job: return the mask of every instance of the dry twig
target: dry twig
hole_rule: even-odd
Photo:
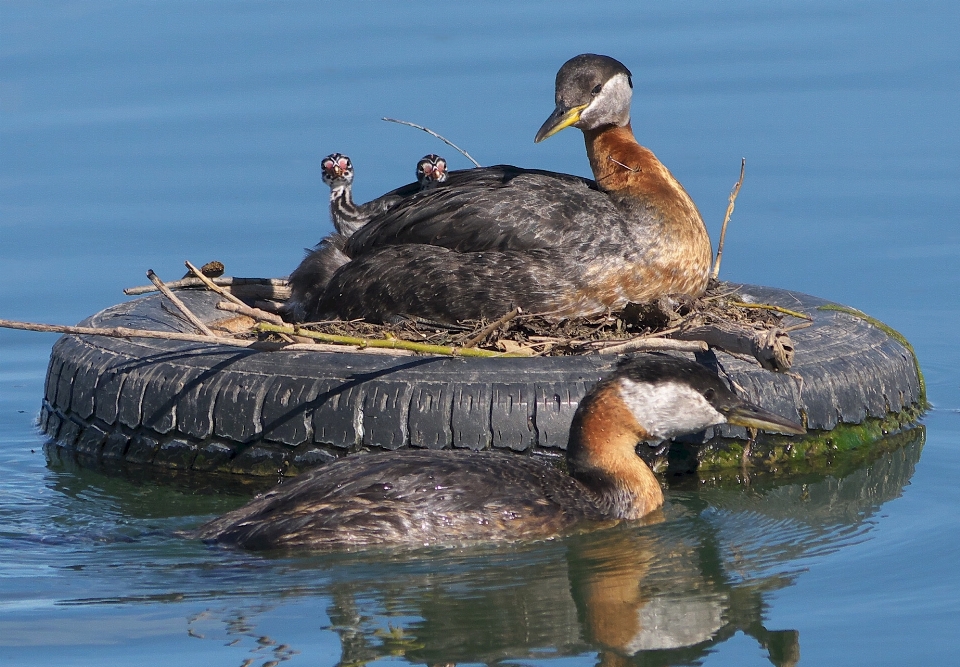
[[[674,335],[677,339],[700,341],[705,341],[712,347],[734,355],[741,355],[754,360],[767,370],[785,372],[791,367],[794,356],[794,346],[789,336],[782,328],[762,329],[753,329],[729,321],[695,325]]]
[[[250,307],[243,303],[223,302],[219,302],[216,307],[219,310],[238,313],[245,315],[259,321],[264,321],[279,325],[285,324],[283,319],[278,315],[255,308]]]
[[[472,348],[485,340],[489,336],[523,312],[518,306],[501,317],[464,342],[463,348]]]
[[[599,349],[598,354],[619,354],[636,351],[655,351],[668,350],[692,352],[701,352],[709,350],[707,342],[694,340],[678,340],[666,338],[648,337],[638,337],[624,343]]]
[[[190,272],[210,290],[222,296],[229,301],[242,306],[246,306],[240,299],[213,282],[210,278],[203,274],[201,270],[196,267],[189,261],[185,261],[185,265]]]
[[[478,168],[482,167],[471,155],[461,148],[437,133],[427,128],[411,122],[386,117],[382,117],[383,121],[391,122],[409,126],[423,131],[437,138],[458,151],[473,163]]]
[[[211,337],[217,336],[168,288],[152,269],[147,271],[147,276],[156,286],[158,290],[174,304],[192,325],[204,334]]]
[[[729,201],[722,227],[718,245],[717,255],[711,275],[712,279],[716,279],[719,273],[727,226],[735,207],[735,202],[743,182],[745,166],[745,158],[742,158],[741,165],[740,176],[733,188],[729,197]]]
[[[231,338],[149,330],[132,329],[125,327],[103,328],[43,324],[13,321],[0,319],[0,327],[13,329],[79,335],[94,335],[121,338],[150,338],[176,340],[188,342],[210,343],[240,347],[248,347],[258,342],[251,340],[240,340]]]
[[[289,287],[288,280],[281,278],[254,278],[220,277],[212,279],[213,284],[223,287],[260,286],[284,289]],[[167,288],[174,289],[193,287],[204,287],[205,283],[196,278],[187,278],[166,283]],[[123,289],[124,295],[135,296],[157,291],[156,286],[151,285],[128,288]]]

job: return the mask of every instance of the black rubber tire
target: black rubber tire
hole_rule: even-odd
[[[268,351],[156,339],[130,339],[65,335],[53,346],[39,425],[60,450],[77,455],[80,461],[135,463],[167,469],[275,475],[278,470],[298,471],[360,449],[437,448],[489,448],[556,453],[564,447],[572,414],[586,389],[614,368],[617,359],[599,356],[493,359],[387,356],[352,352]],[[748,285],[741,292],[759,302],[772,303],[814,315],[815,325],[792,333],[797,354],[790,374],[777,374],[722,353],[705,352],[699,360],[722,369],[740,394],[775,412],[805,423],[811,429],[833,429],[839,422],[856,423],[923,405],[922,387],[913,353],[883,330],[857,315],[818,308],[829,303],[814,296]],[[192,332],[191,327],[153,295],[110,307],[86,320],[82,325]],[[226,316],[214,307],[219,298],[208,292],[184,290],[178,294],[197,315],[209,322]],[[720,436],[744,438],[743,430],[722,426]],[[699,442],[716,435],[708,431]]]

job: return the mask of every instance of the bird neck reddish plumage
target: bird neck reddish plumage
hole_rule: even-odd
[[[642,197],[650,201],[679,220],[702,227],[702,219],[694,203],[680,183],[649,149],[642,146],[636,141],[630,123],[623,127],[609,126],[584,132],[587,153],[595,179],[601,189],[609,192]]]
[[[575,415],[571,428],[567,456],[571,475],[598,496],[600,506],[610,511],[613,518],[638,519],[660,507],[663,502],[663,494],[659,483],[652,471],[635,453],[636,444],[649,436],[624,404],[615,385],[611,383],[585,399]]]
[[[659,239],[651,241],[662,246],[658,261],[665,267],[677,268],[680,272],[673,290],[698,296],[705,290],[712,261],[712,246],[701,216],[696,206],[681,184],[651,151],[637,143],[629,123],[624,127],[608,126],[583,132],[588,156],[596,182],[602,190],[642,204],[657,211],[663,224]]]

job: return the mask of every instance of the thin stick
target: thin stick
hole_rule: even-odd
[[[482,167],[477,161],[464,150],[437,133],[427,128],[411,122],[385,117],[380,120],[406,125],[421,130],[437,138],[458,151],[473,163],[478,168]]]
[[[243,303],[223,302],[219,302],[216,306],[218,310],[239,313],[260,321],[264,321],[279,325],[284,324],[283,318],[275,314],[255,308],[250,307]]]
[[[147,271],[147,277],[155,284],[162,294],[168,298],[194,326],[204,334],[211,337],[217,336],[177,297],[171,291],[159,278],[152,269]]]
[[[362,348],[370,347],[407,350],[429,354],[452,356],[477,357],[525,357],[531,355],[514,353],[502,353],[479,349],[435,345],[395,339],[365,339],[317,332],[290,325],[280,326],[261,322],[255,329],[260,332],[284,333],[293,335],[306,337],[325,342],[346,345],[350,345]]]
[[[680,325],[657,331],[655,334],[646,334],[625,339],[584,341],[575,339],[568,342],[579,347],[598,347],[602,349],[605,346],[611,347],[624,342],[632,342],[638,340],[668,340],[666,337],[680,331]]]
[[[712,279],[716,279],[719,273],[727,226],[735,207],[735,202],[743,182],[745,166],[745,158],[742,157],[740,175],[739,179],[734,186],[729,197],[729,201],[722,227],[718,246],[717,255],[711,275]]]
[[[490,335],[501,327],[509,322],[523,312],[518,306],[507,313],[497,320],[481,330],[480,332],[463,343],[463,348],[471,348],[483,341]]]
[[[808,328],[814,325],[812,320],[810,321],[804,322],[783,328],[783,331],[787,333],[797,330]]]
[[[635,351],[648,351],[667,350],[686,351],[691,352],[706,351],[710,348],[705,341],[689,341],[661,338],[644,338],[640,337],[621,344],[599,349],[598,354],[617,354]]]
[[[293,351],[314,351],[339,353],[350,352],[356,352],[347,346],[341,344],[305,343],[293,343],[285,345],[279,344],[278,349]],[[412,356],[417,353],[408,350],[392,349],[367,348],[362,352],[365,354],[374,354],[396,356]]]
[[[728,304],[732,306],[751,309],[762,309],[775,311],[801,319],[813,321],[812,316],[796,311],[791,310],[775,305],[771,304],[751,303],[735,301],[729,301]]]
[[[269,300],[256,300],[254,303],[254,307],[260,310],[277,314],[281,312],[282,304],[281,302]]]
[[[273,278],[249,278],[227,277],[212,278],[214,284],[227,287],[246,285],[260,285],[276,287],[286,287],[290,284],[287,279]],[[166,283],[167,287],[174,289],[206,286],[198,278],[185,278],[179,280]],[[125,295],[132,296],[158,291],[155,285],[127,288],[123,289]]]
[[[229,301],[241,306],[247,305],[237,297],[217,285],[206,276],[196,267],[190,261],[185,261],[185,265],[191,273],[209,289],[220,295]]]
[[[104,328],[56,325],[22,322],[0,319],[0,327],[14,329],[44,332],[81,335],[94,335],[119,338],[150,338],[176,340],[190,342],[210,343],[240,347],[247,347],[258,342],[251,340],[239,340],[231,338],[161,331],[132,329],[124,327]]]
[[[629,171],[633,173],[638,173],[641,171],[641,167],[631,167],[619,161],[608,155],[608,160],[609,160]]]

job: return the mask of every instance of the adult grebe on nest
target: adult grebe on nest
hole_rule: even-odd
[[[541,539],[567,532],[580,522],[639,519],[662,506],[663,494],[655,475],[636,453],[638,443],[648,440],[663,440],[725,422],[793,434],[805,433],[801,426],[736,397],[714,373],[694,362],[666,355],[647,354],[623,362],[611,377],[598,383],[580,402],[572,421],[566,453],[568,475],[542,461],[520,455],[483,451],[404,451],[349,456],[305,474],[186,535],[251,549],[302,548],[325,550],[357,548],[379,545],[452,545],[475,541]]]
[[[336,271],[351,260],[344,252],[348,239],[358,230],[376,216],[385,212],[407,197],[412,196],[419,192],[434,189],[446,181],[448,173],[446,160],[437,154],[428,154],[419,160],[416,167],[416,183],[404,186],[364,204],[356,204],[352,197],[352,186],[355,174],[352,162],[348,156],[336,152],[321,160],[321,174],[323,182],[330,187],[330,216],[336,231],[320,241],[315,248],[307,250],[307,256],[290,277],[290,281],[298,295],[296,299],[289,301],[285,310],[290,318],[299,321],[306,319],[305,304],[315,302]]]
[[[444,187],[402,200],[357,231],[343,247],[348,261],[326,283],[302,281],[299,268],[291,277],[290,312],[294,319],[362,318],[373,321],[391,321],[406,315],[444,321],[498,317],[514,306],[560,319],[591,315],[670,293],[701,294],[706,287],[712,256],[711,244],[698,210],[681,185],[649,150],[637,144],[630,126],[631,74],[623,64],[606,56],[584,54],[565,63],[556,76],[556,109],[536,134],[538,142],[569,126],[581,128],[596,182],[564,174],[502,166],[451,172]]]

